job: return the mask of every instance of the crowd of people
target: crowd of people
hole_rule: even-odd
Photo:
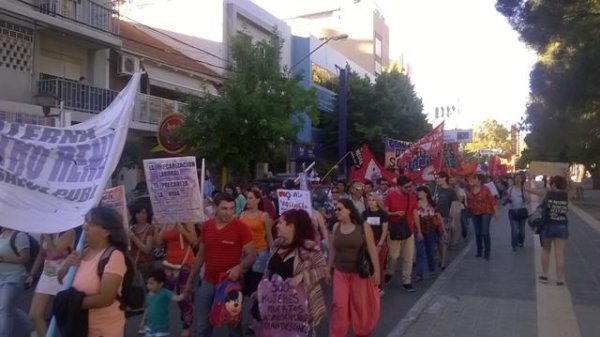
[[[99,337],[123,337],[126,319],[121,300],[126,275],[134,264],[144,278],[147,287],[146,308],[141,311],[140,335],[151,337],[170,336],[169,302],[178,302],[183,337],[211,337],[213,329],[209,316],[218,284],[224,279],[242,281],[244,297],[252,301],[250,325],[230,327],[229,336],[252,335],[262,319],[256,294],[260,281],[277,274],[294,287],[304,287],[308,300],[308,323],[313,329],[329,314],[329,336],[345,337],[350,329],[358,336],[370,336],[377,324],[381,308],[380,298],[398,275],[401,289],[415,293],[413,284],[446,270],[448,249],[471,237],[476,240],[476,258],[491,260],[493,239],[490,234],[490,222],[498,212],[498,203],[507,205],[512,248],[516,251],[525,244],[525,228],[532,195],[540,195],[547,212],[546,224],[540,232],[543,248],[541,281],[547,282],[550,247],[554,245],[557,256],[557,285],[564,285],[564,251],[568,234],[566,181],[561,177],[552,177],[548,189],[531,187],[522,173],[513,175],[506,186],[495,185],[481,173],[467,178],[455,177],[441,171],[433,183],[417,185],[406,176],[399,176],[393,181],[339,181],[326,184],[317,180],[310,184],[313,211],[289,210],[280,214],[275,194],[257,184],[244,189],[234,185],[226,185],[223,192],[213,190],[205,205],[206,221],[196,224],[160,224],[154,221],[152,209],[148,204],[131,204],[129,230],[125,231],[117,211],[104,207],[96,207],[89,212],[81,229],[86,244],[83,252],[73,252],[78,238],[77,229],[41,236],[40,254],[33,256],[32,236],[1,227],[0,237],[0,336],[45,336],[47,331],[47,307],[53,297],[57,296],[53,309],[54,313],[72,310],[85,317],[74,324],[82,331],[80,336]],[[27,284],[36,288],[28,316],[17,304]],[[70,266],[78,267],[71,292],[62,291],[62,280]],[[332,287],[333,299],[328,311],[323,294],[323,287]]]

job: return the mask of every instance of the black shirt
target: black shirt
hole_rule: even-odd
[[[381,237],[383,229],[382,227],[384,222],[388,222],[388,215],[385,211],[380,209],[376,211],[372,211],[368,209],[362,213],[363,220],[368,223],[371,227],[373,231],[375,242],[377,244]]]
[[[280,276],[283,280],[293,277],[294,260],[293,256],[285,261],[283,257],[277,252],[269,259],[268,267],[271,275],[276,274]]]

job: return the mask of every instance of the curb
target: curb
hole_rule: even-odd
[[[569,207],[577,216],[578,216],[591,227],[595,230],[600,233],[600,222],[588,213],[578,206],[570,202]]]
[[[412,324],[418,320],[424,311],[429,305],[435,297],[439,295],[440,291],[458,271],[458,266],[460,263],[467,255],[470,251],[475,239],[472,237],[468,244],[463,248],[462,252],[453,259],[446,269],[437,279],[433,284],[421,297],[413,306],[401,321],[388,333],[387,337],[402,337],[412,325]]]

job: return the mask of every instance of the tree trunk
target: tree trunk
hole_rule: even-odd
[[[591,166],[593,165],[587,166],[586,165],[586,169],[590,172],[592,179],[592,183],[593,189],[600,189],[600,164],[596,163],[593,168]]]

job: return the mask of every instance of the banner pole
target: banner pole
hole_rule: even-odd
[[[78,268],[72,265],[69,269],[64,281],[63,291],[71,288]],[[53,315],[49,326],[45,337],[54,337],[57,327],[56,317]],[[83,230],[80,235],[76,249],[77,252],[80,253],[84,250],[84,235]]]
[[[321,179],[322,182],[338,165],[340,163],[350,154],[350,152],[346,152],[346,154],[337,162],[332,167]]]
[[[202,158],[201,163],[201,168],[200,187],[201,193],[200,204],[200,208],[204,217],[205,214],[204,201],[205,196],[204,192],[205,180],[205,158]]]

